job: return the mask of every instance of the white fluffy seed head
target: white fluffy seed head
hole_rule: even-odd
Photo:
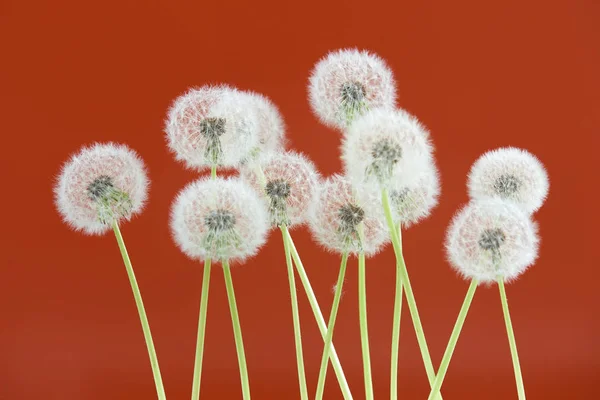
[[[351,125],[343,142],[342,149],[342,158],[346,174],[357,187],[366,184],[374,184],[381,188],[389,187],[392,180],[399,180],[406,183],[410,183],[412,179],[417,177],[427,164],[431,162],[433,149],[430,140],[428,131],[421,125],[417,119],[403,110],[374,109],[361,116]]]
[[[90,235],[100,235],[111,229],[112,223],[130,219],[134,215],[141,212],[145,204],[147,197],[149,182],[144,164],[137,154],[127,146],[113,143],[104,143],[84,147],[64,164],[54,187],[55,203],[64,221],[74,229]]]
[[[491,283],[502,277],[507,281],[513,280],[526,270],[537,258],[539,240],[537,233],[537,226],[522,209],[513,203],[497,199],[487,199],[479,201],[473,201],[456,214],[448,230],[446,241],[446,249],[450,263],[462,276],[468,279],[475,279],[484,283]]]
[[[268,216],[264,204],[253,189],[246,183],[238,179],[230,178],[203,178],[188,185],[178,195],[171,210],[171,229],[175,240],[180,249],[191,258],[203,260],[209,257],[215,261],[227,259],[233,261],[241,261],[257,253],[258,249],[265,243],[269,227]]]
[[[390,199],[390,203],[394,216],[394,221],[400,221],[403,228],[407,228],[416,223],[429,216],[433,208],[437,205],[440,192],[440,187],[439,174],[434,162],[432,161],[424,164],[424,167],[415,179],[410,179],[407,183],[399,179],[392,179],[389,190]]]
[[[272,226],[279,226],[285,223],[290,227],[305,223],[308,217],[308,208],[315,194],[319,180],[314,164],[303,155],[293,152],[272,154],[259,165],[252,165],[242,169],[242,177],[261,194],[267,205]]]
[[[338,253],[348,252],[352,254],[363,252],[368,256],[374,255],[383,248],[389,239],[382,211],[378,212],[381,208],[366,203],[376,202],[379,197],[377,193],[369,188],[361,188],[361,201],[357,200],[357,197],[349,180],[340,175],[333,175],[322,182],[316,194],[309,210],[309,226],[315,240],[328,250]]]
[[[168,113],[165,129],[169,148],[173,151],[177,159],[184,162],[189,168],[196,169],[208,168],[214,165],[225,167],[235,168],[250,157],[251,151],[258,145],[258,133],[259,121],[255,112],[249,111],[254,109],[254,102],[252,98],[228,86],[204,86],[197,89],[192,89],[175,100]]]
[[[285,144],[285,126],[284,121],[277,106],[267,97],[254,92],[247,91],[240,93],[248,98],[257,119],[257,134],[258,138],[257,145],[251,150],[251,158],[262,158],[267,157],[271,154],[283,151]]]
[[[313,111],[324,124],[331,127],[342,129],[347,128],[354,119],[369,109],[382,107],[387,108],[395,108],[396,88],[393,74],[383,59],[372,53],[355,49],[346,49],[331,52],[316,64],[309,80],[309,99]]]
[[[539,209],[546,199],[549,188],[548,176],[542,163],[533,154],[521,149],[509,147],[490,151],[482,155],[474,164],[471,169],[468,180],[468,188],[470,197],[476,200],[488,198],[499,198],[511,201],[517,204],[530,214]]]

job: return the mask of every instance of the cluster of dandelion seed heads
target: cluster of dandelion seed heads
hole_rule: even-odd
[[[232,261],[243,260],[255,254],[265,242],[269,226],[268,215],[264,204],[253,189],[240,179],[228,178],[203,178],[188,185],[178,195],[171,210],[171,228],[175,241],[182,251],[191,258],[203,260],[209,258],[216,260],[228,259]]]
[[[509,147],[490,151],[482,155],[474,164],[470,172],[468,182],[469,195],[475,200],[490,198],[498,198],[514,202],[531,214],[541,207],[547,196],[549,187],[548,176],[542,164],[533,154],[521,149]]]
[[[328,250],[339,253],[348,252],[354,254],[363,252],[367,255],[372,255],[381,250],[388,240],[385,222],[382,214],[377,208],[370,205],[366,205],[358,200],[350,181],[340,175],[333,175],[322,182],[311,204],[310,211],[309,226],[315,240]],[[376,201],[378,194],[365,187],[360,198],[367,199],[371,202]],[[368,190],[371,195],[365,195]]]
[[[207,168],[213,166],[236,167],[251,157],[252,151],[260,144],[258,135],[260,123],[257,113],[247,111],[257,109],[255,98],[228,86],[205,86],[197,89],[192,89],[175,100],[168,113],[165,129],[169,148],[173,151],[177,159],[184,162],[189,168],[198,169]]]
[[[499,199],[486,199],[473,202],[469,204],[457,213],[448,230],[446,241],[446,249],[450,263],[463,277],[470,279],[476,279],[481,282],[488,283],[494,282],[500,277],[507,281],[515,279],[527,269],[534,262],[537,257],[539,239],[537,233],[537,225],[530,219],[528,214],[515,204]]]
[[[355,121],[350,127],[345,137],[342,147],[342,159],[344,163],[346,174],[357,187],[366,184],[377,184],[381,188],[389,186],[393,180],[399,180],[407,183],[418,176],[420,172],[431,162],[433,149],[430,141],[428,132],[415,117],[402,110],[375,109],[366,113]]]
[[[394,220],[400,222],[403,228],[407,228],[416,223],[429,216],[433,208],[437,205],[440,192],[439,174],[435,165],[433,162],[427,162],[424,166],[415,179],[411,179],[406,183],[401,180],[391,180],[389,189],[390,203],[394,216]]]
[[[263,197],[267,203],[272,226],[278,226],[285,224],[291,227],[307,222],[307,210],[317,188],[319,177],[313,163],[300,153],[290,152],[273,154],[258,165],[242,169],[242,177],[252,185]]]
[[[354,119],[361,115],[367,110],[380,107],[391,108],[395,107],[396,93],[396,88],[392,72],[384,61],[379,57],[366,51],[359,51],[355,49],[346,49],[330,53],[316,64],[312,72],[309,82],[309,99],[313,111],[325,125],[341,129],[346,129]]]
[[[112,223],[127,220],[142,210],[146,202],[149,183],[144,164],[135,152],[126,146],[112,143],[105,143],[84,147],[64,164],[58,178],[54,189],[56,206],[64,220],[68,224],[74,229],[91,235],[102,234],[111,229]]]

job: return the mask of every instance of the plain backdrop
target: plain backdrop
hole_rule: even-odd
[[[170,205],[177,192],[198,174],[184,169],[166,149],[163,129],[166,112],[172,100],[192,86],[223,82],[268,95],[280,108],[287,124],[290,147],[308,154],[325,176],[342,170],[339,156],[340,134],[321,125],[311,113],[307,100],[307,81],[312,66],[330,50],[349,47],[372,50],[387,60],[398,81],[399,105],[415,115],[431,130],[443,185],[441,200],[431,217],[404,234],[407,263],[434,364],[438,366],[468,285],[448,267],[443,249],[444,233],[454,212],[467,201],[466,176],[471,164],[485,151],[508,144],[528,149],[545,163],[551,179],[550,198],[535,216],[542,239],[539,261],[507,290],[529,400],[600,398],[596,380],[600,372],[599,357],[598,159],[600,118],[600,3],[594,0],[552,1],[300,1],[27,1],[0,1],[1,222],[0,283],[0,400],[43,399],[156,399],[150,366],[132,294],[114,237],[88,237],[70,230],[61,221],[53,203],[52,186],[61,164],[83,145],[98,141],[118,141],[137,149],[147,163],[152,184],[146,212],[121,228],[135,267],[149,317],[169,400],[190,398],[202,266],[179,253],[167,228]],[[281,237],[276,230],[258,256],[232,270],[239,306],[253,395],[257,399],[299,399],[293,333]],[[517,399],[511,360],[497,288],[493,285],[477,292],[443,387],[444,399]],[[238,368],[222,272],[214,267],[210,295],[202,387],[202,399],[241,399]],[[389,398],[389,358],[394,287],[394,258],[390,248],[367,263],[369,327],[376,398]],[[364,398],[357,304],[356,260],[349,267],[334,340],[356,400]],[[304,227],[292,231],[326,317],[330,308],[340,258],[317,247]],[[426,399],[428,385],[407,309],[403,313],[400,353],[399,385],[401,399]],[[304,294],[299,294],[308,384],[313,396],[323,344]],[[325,399],[342,398],[330,369]]]

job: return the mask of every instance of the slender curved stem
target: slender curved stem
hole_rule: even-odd
[[[366,285],[365,256],[363,252],[360,252],[358,258],[359,271],[358,274],[358,286],[360,330],[361,334],[361,344],[363,359],[363,366],[366,400],[373,400],[373,390],[369,344],[368,333],[367,314]]]
[[[325,340],[327,332],[327,327],[319,305],[309,279],[289,231],[286,232],[290,246],[293,259],[299,276],[303,285],[317,324],[323,339]],[[353,398],[336,351],[332,341],[330,349],[330,359],[337,377],[343,396],[345,400],[352,400]]]
[[[428,400],[433,400],[438,395],[447,371],[451,359],[459,337],[465,320],[478,284],[477,280],[473,279],[470,285],[461,308],[451,335],[443,357],[434,383],[431,390]]]
[[[211,167],[211,178],[214,179],[217,177],[217,165],[215,164],[214,163]]]
[[[146,314],[141,295],[134,272],[126,247],[117,222],[115,220],[112,225],[115,236],[125,265],[136,304],[138,311],[148,351],[155,382],[157,394],[160,400],[165,400],[166,397],[161,375],[157,357],[154,345],[148,320]]]
[[[324,342],[324,349],[320,367],[316,396],[316,400],[322,400],[324,389],[328,362],[331,344],[338,310],[340,301],[348,257],[348,253],[346,251],[342,256],[341,264],[337,283],[331,313],[329,319],[327,333]]]
[[[390,396],[391,400],[397,400],[398,362],[401,318],[403,289],[401,277],[398,266],[397,265],[396,275],[395,296],[393,316],[392,341],[391,350],[391,365]],[[399,223],[398,230],[400,232],[401,227]]]
[[[200,395],[200,388],[202,368],[203,357],[205,337],[205,332],[208,298],[210,281],[211,259],[207,258],[204,264],[204,269],[202,285],[200,306],[197,339],[195,360],[194,369],[194,374],[192,392],[192,400],[198,400]]]
[[[228,260],[222,260],[222,265],[226,286],[232,322],[238,359],[243,397],[244,400],[250,400],[250,388],[247,368],[244,348],[241,327],[237,307],[234,290],[229,263]]]
[[[408,274],[403,256],[401,241],[401,231],[396,231],[390,206],[388,193],[386,189],[382,189],[382,201],[385,215],[388,225],[397,262],[397,269],[400,274],[413,324],[430,386],[433,385],[436,375],[433,366],[420,319],[416,303]],[[437,398],[441,400],[441,393]]]
[[[296,287],[293,264],[291,254],[290,246],[287,233],[288,231],[286,224],[282,224],[280,227],[282,234],[289,280],[291,301],[295,339],[296,355],[297,361],[298,375],[301,399],[304,400],[308,400],[308,392],[306,380],[302,345],[301,330]]]
[[[519,400],[526,400],[523,380],[520,365],[519,358],[517,350],[516,341],[513,329],[508,305],[506,293],[504,285],[504,281],[502,277],[498,277],[498,283],[504,316],[508,337],[511,353]]]

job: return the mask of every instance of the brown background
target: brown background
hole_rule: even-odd
[[[152,184],[149,205],[142,215],[123,229],[145,299],[169,399],[187,399],[190,392],[202,268],[176,250],[167,227],[170,204],[177,191],[195,177],[168,154],[161,128],[169,102],[192,85],[223,82],[264,93],[279,105],[288,125],[291,146],[311,155],[324,175],[340,171],[338,134],[320,125],[308,109],[306,86],[310,67],[329,50],[352,46],[373,50],[389,62],[399,83],[399,105],[417,115],[432,131],[443,182],[442,202],[431,217],[405,234],[405,253],[435,366],[439,363],[467,286],[447,266],[442,248],[445,229],[455,210],[467,200],[465,182],[470,165],[484,151],[507,144],[523,147],[540,156],[551,176],[550,198],[535,217],[541,226],[542,243],[540,261],[508,290],[529,399],[586,399],[599,397],[598,286],[598,136],[599,131],[600,3],[596,1],[399,1],[383,3],[361,1],[161,2],[112,0],[102,1],[0,1],[0,83],[2,150],[2,242],[0,280],[0,399],[155,399],[151,372],[133,299],[114,239],[82,236],[63,225],[53,206],[52,184],[61,163],[85,143],[110,140],[124,142],[140,152],[149,167]],[[280,236],[273,234],[267,247],[247,264],[233,271],[243,328],[253,395],[255,399],[296,399],[298,392],[288,288]],[[492,286],[477,293],[444,385],[445,399],[516,399],[511,361],[497,290]],[[217,267],[214,272],[210,296],[202,393],[203,399],[241,399],[234,343],[222,275]],[[390,249],[368,263],[369,324],[377,398],[389,397],[389,356],[394,268]],[[356,263],[349,270],[335,340],[356,399],[363,398],[356,288]],[[294,234],[326,316],[330,307],[339,258],[317,248],[304,228]],[[400,366],[401,399],[426,399],[428,385],[406,309],[402,327]],[[303,293],[300,297],[309,387],[314,394],[322,344]],[[331,373],[325,398],[342,398]]]

